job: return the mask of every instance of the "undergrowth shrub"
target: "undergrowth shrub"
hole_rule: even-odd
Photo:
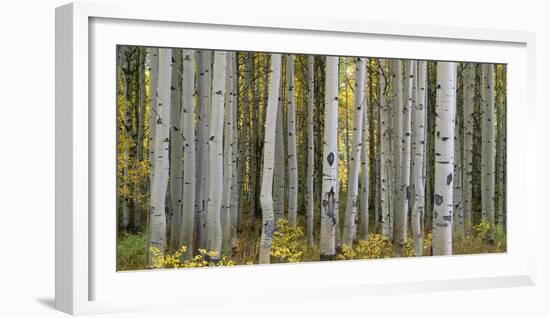
[[[162,255],[158,248],[152,247],[149,250],[152,256],[152,267],[156,269],[167,268],[190,268],[205,267],[228,266],[234,266],[235,262],[224,256],[218,260],[214,259],[217,255],[217,252],[204,249],[198,249],[199,253],[192,258],[184,261],[181,256],[187,251],[187,247],[182,245],[180,249],[171,254]]]
[[[304,256],[307,251],[307,243],[305,239],[304,233],[300,226],[292,227],[289,225],[288,220],[284,218],[280,218],[277,222],[276,226],[276,230],[273,234],[272,243],[270,251],[271,257],[277,262],[281,263],[285,262],[292,263],[304,261]]]
[[[117,270],[121,271],[132,270],[145,269],[147,264],[146,251],[147,240],[146,239],[146,235],[142,233],[135,234],[127,233],[123,233],[119,238],[117,244]]]

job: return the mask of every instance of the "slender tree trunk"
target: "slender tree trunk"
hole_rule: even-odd
[[[159,253],[163,255],[165,246],[166,236],[166,226],[165,201],[168,182],[169,168],[169,159],[168,155],[169,143],[170,112],[171,62],[171,49],[158,49],[158,81],[156,113],[157,117],[154,127],[155,131],[154,156],[154,175],[152,179],[151,190],[149,225],[149,234],[148,247],[158,249]],[[152,266],[152,255],[149,253],[149,265]]]
[[[314,55],[308,55],[307,58],[308,72],[307,107],[307,165],[306,188],[306,204],[307,226],[307,239],[310,246],[314,246],[314,208],[313,210],[314,202],[314,129],[313,125],[314,99]]]
[[[285,160],[286,162],[283,124],[284,118],[282,108],[283,110],[283,100],[281,96],[279,96],[278,101],[275,144],[275,155],[274,186],[274,196],[273,194],[275,222],[277,222],[280,218],[284,217],[285,195]],[[281,88],[280,92],[284,91],[283,81],[281,81]]]
[[[435,151],[436,155],[435,162],[434,212],[433,215],[433,232],[432,251],[433,255],[452,255],[453,201],[453,181],[454,128],[456,101],[456,67],[454,62],[437,62],[436,124]]]
[[[461,104],[457,102],[456,107],[454,142],[454,157],[453,200],[453,213],[454,237],[464,242],[465,237],[463,206],[463,190],[462,186],[463,178],[463,164],[462,155],[463,151],[462,146],[462,134],[463,130],[462,121],[462,109],[460,109]],[[460,78],[457,73],[457,83],[460,83]],[[462,96],[464,93],[464,87],[462,90]],[[457,94],[457,100],[461,97]]]
[[[426,61],[418,61],[418,70],[415,101],[416,102],[412,110],[413,140],[413,145],[411,169],[412,193],[414,194],[411,221],[411,227],[412,229],[414,256],[423,256],[423,242],[422,217],[425,204],[424,192],[425,188],[425,172],[424,168],[425,144],[425,118],[426,88]]]
[[[397,254],[402,255],[406,240],[408,214],[409,204],[410,178],[411,144],[411,112],[413,96],[413,81],[415,62],[411,60],[405,62],[405,78],[406,83],[405,88],[406,99],[402,114],[402,121],[401,140],[402,144],[401,153],[402,155],[401,160],[400,173],[399,204],[396,211],[396,224],[395,222],[396,232]]]
[[[463,139],[463,165],[464,169],[463,174],[463,190],[464,230],[466,235],[472,235],[472,221],[473,223],[472,214],[473,216],[472,202],[473,180],[472,182],[473,168],[473,145],[474,123],[475,90],[476,84],[475,65],[472,63],[467,63],[464,70],[463,81],[463,120],[464,126]]]
[[[221,212],[222,234],[222,250],[224,254],[228,253],[231,248],[232,231],[231,226],[231,189],[233,168],[232,165],[232,161],[233,127],[233,101],[234,82],[232,66],[231,67],[233,52],[227,53],[226,78],[226,87],[227,91],[226,95],[225,114],[223,158],[223,186]]]
[[[180,49],[172,49],[171,99],[170,130],[170,158],[169,162],[170,168],[169,188],[170,192],[171,208],[172,216],[170,226],[170,250],[174,251],[180,248],[182,236],[182,213],[183,203],[182,199],[183,191],[183,150],[184,146],[183,141],[181,116],[182,96],[182,79],[181,75],[182,59],[182,53]]]
[[[288,191],[288,219],[290,227],[295,227],[297,222],[297,209],[298,187],[298,174],[297,165],[296,142],[296,108],[295,97],[294,62],[294,55],[288,55],[286,60],[287,64],[286,70],[288,95],[287,98],[288,107],[287,112],[288,118],[287,125],[288,135],[287,139],[288,153],[288,176],[289,180]]]
[[[206,224],[208,237],[207,244],[209,250],[213,251],[216,255],[212,257],[215,261],[221,257],[222,241],[221,212],[222,199],[220,195],[223,190],[223,134],[224,112],[225,90],[225,78],[227,53],[223,51],[214,51],[212,95],[212,103],[209,134],[209,179],[210,177],[207,205],[207,209]]]
[[[259,259],[259,264],[265,264],[270,262],[270,250],[272,237],[275,227],[272,193],[273,187],[273,173],[275,154],[275,141],[278,103],[279,97],[281,58],[281,54],[271,54],[271,67],[272,69],[270,79],[268,103],[266,113],[265,138],[264,145],[264,160],[260,199],[262,211],[262,231],[260,244]]]
[[[391,240],[395,240],[396,228],[396,219],[401,219],[402,205],[401,198],[399,194],[400,190],[399,184],[401,179],[401,173],[402,141],[403,109],[403,78],[402,61],[398,59],[394,59],[391,64],[392,78],[391,84],[392,94],[392,128],[391,132],[392,136],[392,144],[391,148],[392,158],[392,170],[391,193],[397,195],[391,196],[390,221],[390,235]]]
[[[181,242],[187,249],[183,259],[190,259],[193,255],[193,243],[195,218],[195,189],[196,175],[195,163],[196,159],[195,148],[195,106],[194,102],[195,92],[195,74],[194,70],[195,54],[194,50],[183,50],[182,85],[182,99],[181,126],[183,129],[183,148],[184,152],[183,163],[184,168],[183,191],[183,198]]]
[[[197,147],[198,150],[196,166],[196,174],[195,203],[196,207],[195,216],[195,246],[198,250],[207,247],[206,219],[208,182],[208,150],[210,110],[212,106],[211,98],[212,88],[212,74],[211,70],[212,52],[202,50],[198,52],[197,77],[198,86],[197,103],[197,124],[198,130],[197,134],[198,138]]]
[[[337,145],[338,133],[338,57],[326,56],[325,109],[324,141],[323,146],[323,164],[322,201],[320,243],[320,254],[321,260],[330,260],[334,258],[336,251],[336,238],[337,216],[336,205],[338,185],[337,174],[338,167],[337,163],[338,151]]]
[[[481,178],[482,200],[482,218],[489,223],[490,229],[490,235],[489,239],[492,243],[494,239],[494,230],[495,218],[494,207],[495,165],[494,110],[494,64],[482,64],[482,85],[481,89],[482,99],[482,126],[482,155]]]
[[[231,197],[230,201],[231,225],[231,247],[233,251],[237,248],[237,236],[239,213],[239,208],[240,196],[238,174],[239,169],[238,152],[239,147],[238,132],[238,103],[237,105],[238,97],[237,89],[238,85],[238,75],[236,59],[236,52],[231,53],[231,59],[229,60],[232,80],[231,85],[232,83],[230,94],[232,109],[232,133],[231,156],[232,165],[231,176]]]
[[[365,100],[366,96],[365,89],[365,68],[366,70],[365,58],[356,58],[355,69],[354,107],[353,117],[354,121],[353,126],[352,145],[353,147],[350,159],[350,173],[348,176],[347,201],[346,205],[344,226],[343,241],[342,243],[346,245],[352,245],[356,235],[357,203],[358,194],[359,172],[361,160],[363,137],[363,121],[368,121],[363,118],[366,107]],[[365,204],[366,212],[361,217],[368,217],[368,199]],[[367,142],[363,146],[367,148]]]
[[[390,107],[386,100],[386,96],[388,73],[386,70],[386,60],[380,59],[380,122],[381,144],[380,180],[381,196],[381,209],[382,217],[381,221],[382,227],[381,232],[384,239],[390,239],[391,228],[390,225],[391,220],[390,215],[391,191],[390,184],[392,176],[391,169],[392,165],[391,146],[391,120]]]

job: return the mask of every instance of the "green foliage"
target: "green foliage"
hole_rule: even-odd
[[[300,226],[292,227],[289,224],[287,219],[282,218],[277,221],[276,231],[273,234],[272,246],[271,247],[270,254],[276,261],[281,263],[286,262],[294,263],[303,261],[307,248],[307,243],[305,239],[303,230]]]
[[[146,235],[142,233],[135,234],[123,233],[119,238],[117,244],[117,271],[144,269],[147,263],[146,252],[145,254],[147,242]]]
[[[495,253],[506,252],[506,233],[501,227],[495,226],[494,241],[490,241],[490,225],[486,220],[482,219],[481,222],[474,226],[474,235],[467,235],[464,241],[456,240],[453,241],[453,254],[472,254]]]

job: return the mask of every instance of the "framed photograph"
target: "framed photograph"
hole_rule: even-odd
[[[535,167],[529,162],[535,151],[533,131],[534,34],[528,32],[485,30],[345,20],[301,19],[281,16],[209,15],[177,7],[120,7],[115,4],[73,3],[56,9],[56,309],[75,314],[228,304],[242,302],[273,302],[398,293],[534,285],[534,206],[527,186],[534,183]]]

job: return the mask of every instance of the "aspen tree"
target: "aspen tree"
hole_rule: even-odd
[[[361,154],[363,138],[362,136],[363,128],[364,114],[366,106],[365,103],[366,94],[365,89],[365,71],[366,67],[365,58],[356,58],[355,63],[355,80],[353,118],[352,145],[353,148],[349,159],[350,163],[350,173],[348,177],[347,200],[345,214],[343,239],[342,243],[346,245],[352,245],[356,234],[357,202],[358,194],[359,172],[361,160]],[[365,143],[364,148],[368,147]]]
[[[195,218],[195,200],[196,172],[195,165],[196,161],[195,144],[195,105],[194,101],[195,93],[195,69],[195,51],[185,49],[182,54],[183,59],[182,72],[182,97],[181,120],[181,126],[183,129],[183,148],[184,152],[183,159],[184,174],[183,185],[183,197],[181,243],[188,248],[183,258],[187,259],[191,258],[193,254],[193,243]]]
[[[400,256],[406,242],[407,222],[408,218],[410,177],[411,145],[411,112],[413,96],[413,81],[415,62],[410,60],[404,62],[405,66],[405,95],[406,99],[403,106],[401,132],[401,159],[400,174],[399,198],[398,200],[399,204],[396,208],[395,222],[396,232],[395,239],[397,246],[397,252]]]
[[[323,152],[323,170],[322,193],[321,227],[320,236],[320,254],[321,260],[329,260],[334,258],[336,251],[336,237],[337,215],[336,207],[337,197],[336,192],[338,188],[337,172],[338,168],[337,164],[338,150],[337,145],[338,133],[338,57],[326,56],[326,63],[325,104],[325,116]]]
[[[149,230],[148,247],[158,249],[159,253],[163,256],[166,240],[166,226],[165,203],[169,172],[169,159],[168,155],[169,143],[170,111],[171,63],[171,49],[158,49],[158,81],[156,113],[157,117],[154,127],[155,131],[154,156],[154,176],[152,177],[150,206],[149,217]],[[152,265],[152,254],[149,254],[149,265]]]
[[[275,229],[272,192],[273,188],[273,173],[275,154],[275,142],[277,109],[278,107],[281,66],[281,54],[271,54],[271,66],[268,103],[266,113],[265,137],[264,144],[263,172],[261,186],[260,202],[262,210],[262,229],[259,252],[259,264],[265,264],[270,262],[270,252],[272,236]]]
[[[452,255],[453,204],[453,196],[454,130],[456,102],[456,65],[452,62],[437,62],[437,85],[436,94],[435,145],[434,205],[433,220],[433,232],[432,251],[433,255]]]
[[[494,206],[495,180],[495,149],[494,126],[494,64],[482,64],[482,80],[481,93],[482,107],[481,111],[482,149],[481,176],[482,206],[482,219],[489,223],[490,229],[489,239],[492,243],[494,239],[495,211]]]
[[[390,181],[392,177],[391,134],[391,124],[390,107],[386,99],[387,82],[388,76],[386,60],[380,58],[380,72],[379,76],[380,80],[380,122],[381,144],[380,180],[381,212],[381,220],[382,226],[381,233],[384,239],[390,239],[390,234],[391,230],[390,223],[391,223],[390,212],[391,204]]]
[[[423,244],[422,217],[425,204],[424,192],[425,184],[424,158],[425,154],[425,129],[426,95],[427,91],[426,86],[426,71],[427,61],[418,61],[418,71],[415,98],[416,102],[412,110],[412,116],[413,134],[414,138],[413,143],[413,150],[411,154],[411,183],[413,196],[413,205],[411,217],[411,226],[413,238],[413,247],[415,256],[423,256]]]
[[[174,251],[180,248],[182,235],[182,213],[183,203],[182,199],[183,191],[183,140],[181,115],[182,97],[182,53],[180,49],[172,49],[171,95],[170,124],[170,141],[169,162],[170,170],[169,187],[171,204],[170,206],[172,216],[170,226],[170,250]]]
[[[291,53],[286,59],[287,93],[288,91],[287,101],[288,105],[287,112],[288,119],[287,123],[288,137],[287,135],[288,158],[288,219],[290,227],[295,227],[297,222],[297,210],[298,188],[298,172],[297,165],[296,142],[296,112],[295,91],[294,68],[294,57]]]
[[[466,63],[463,74],[463,122],[464,124],[463,141],[463,195],[464,230],[466,235],[470,235],[472,231],[472,194],[473,184],[472,180],[473,168],[473,145],[474,123],[475,87],[476,89],[475,64],[471,63]]]
[[[206,201],[208,194],[208,157],[209,159],[208,150],[210,110],[212,106],[211,100],[212,92],[212,73],[211,69],[212,59],[212,51],[202,50],[197,52],[198,57],[197,66],[197,86],[198,90],[196,99],[197,103],[197,139],[196,172],[195,203],[196,208],[195,219],[195,239],[197,248],[206,248],[207,239],[206,226],[206,217],[207,205]]]
[[[207,233],[207,248],[212,251],[217,254],[212,257],[215,261],[221,257],[222,241],[221,212],[222,199],[220,194],[223,192],[223,135],[225,88],[225,78],[227,53],[224,51],[215,51],[214,55],[212,93],[212,101],[209,133],[210,137],[208,143],[209,149],[209,175],[206,223]]]

